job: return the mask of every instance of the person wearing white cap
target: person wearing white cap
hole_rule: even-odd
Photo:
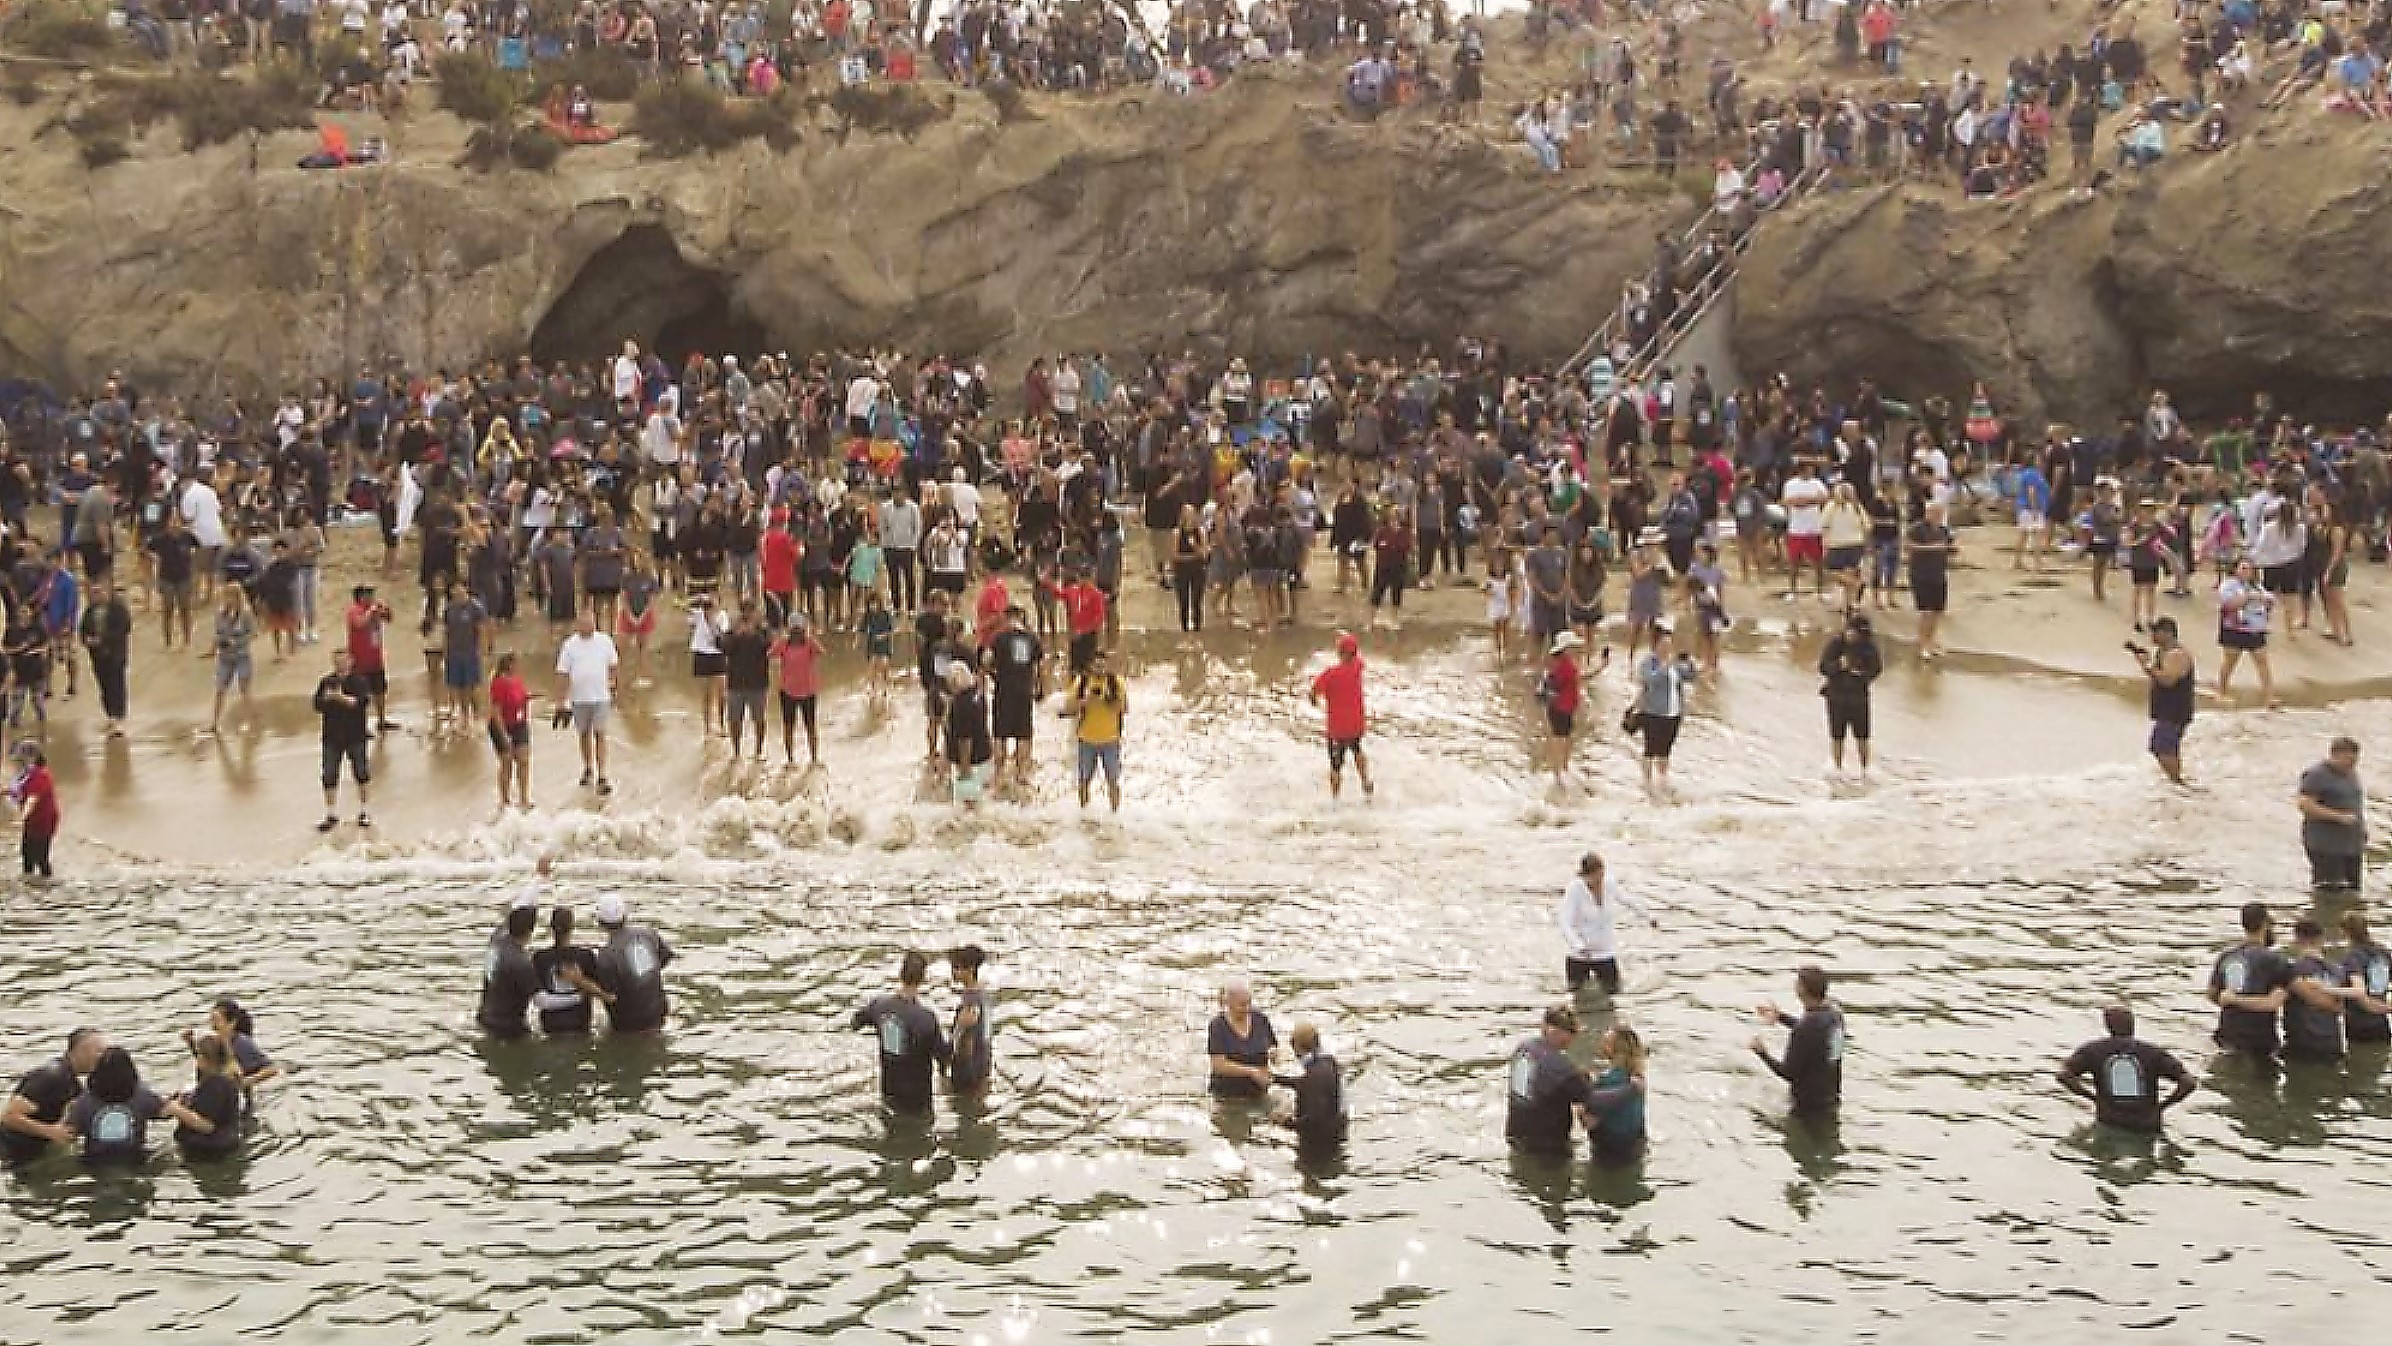
[[[1545,709],[1551,734],[1549,752],[1556,788],[1565,786],[1574,740],[1575,718],[1582,700],[1581,670],[1574,652],[1583,642],[1576,632],[1566,629],[1556,633],[1550,644],[1547,664],[1537,684],[1537,696]]]
[[[528,1012],[541,985],[527,944],[538,924],[539,901],[536,889],[528,888],[512,900],[503,924],[489,939],[476,1023],[495,1038],[504,1040],[522,1037],[528,1033]]]
[[[628,922],[626,905],[619,895],[609,893],[598,900],[594,916],[608,940],[598,954],[598,982],[607,997],[610,1025],[614,1033],[641,1033],[662,1029],[667,1015],[668,1004],[662,974],[673,958],[673,950],[652,928]]]

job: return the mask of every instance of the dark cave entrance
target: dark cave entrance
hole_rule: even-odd
[[[727,275],[689,262],[664,226],[635,225],[591,256],[536,326],[530,342],[530,355],[538,361],[590,361],[613,355],[627,338],[676,366],[690,353],[752,355],[764,349],[768,336],[763,326],[736,302]]]

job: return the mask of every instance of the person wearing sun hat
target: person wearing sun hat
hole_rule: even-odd
[[[1575,720],[1582,698],[1581,673],[1575,651],[1583,642],[1575,631],[1563,630],[1555,635],[1550,643],[1547,664],[1538,682],[1537,695],[1545,710],[1550,731],[1549,752],[1556,788],[1565,785],[1574,741]]]

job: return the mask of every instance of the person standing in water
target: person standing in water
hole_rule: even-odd
[[[1364,663],[1359,654],[1359,640],[1350,633],[1340,633],[1336,642],[1337,661],[1314,677],[1307,696],[1310,704],[1325,705],[1325,729],[1329,759],[1329,781],[1333,801],[1341,794],[1344,762],[1350,753],[1366,799],[1376,794],[1363,744],[1367,728],[1364,694]]]
[[[2355,911],[2343,914],[2340,924],[2349,946],[2340,962],[2347,982],[2354,994],[2344,1001],[2345,1031],[2351,1044],[2392,1042],[2392,953],[2372,938],[2366,915]]]
[[[1104,772],[1111,811],[1118,813],[1121,805],[1122,737],[1128,706],[1125,684],[1111,671],[1109,652],[1099,648],[1091,656],[1087,670],[1073,677],[1065,713],[1075,724],[1078,805],[1083,809],[1089,804],[1092,782],[1100,769]]]
[[[659,1031],[667,1019],[668,1001],[662,973],[675,957],[672,948],[650,927],[629,922],[622,897],[610,893],[597,901],[594,915],[607,941],[597,954],[596,979],[608,1008],[610,1028],[615,1035]]]
[[[987,697],[967,661],[959,657],[949,663],[947,674],[948,693],[944,711],[947,764],[951,771],[953,801],[965,809],[976,809],[989,788],[993,751]]]
[[[226,1041],[214,1032],[190,1038],[195,1065],[194,1087],[175,1100],[210,1123],[204,1130],[178,1124],[173,1138],[185,1159],[220,1159],[235,1152],[240,1145],[244,1095],[240,1070]]]
[[[2149,752],[2173,783],[2183,785],[2182,742],[2195,712],[2196,672],[2191,655],[2180,643],[2177,623],[2172,616],[2162,616],[2150,623],[2153,649],[2128,641],[2127,647],[2148,681]]]
[[[2280,1046],[2277,1017],[2286,1000],[2293,975],[2291,963],[2273,947],[2272,917],[2264,903],[2250,901],[2241,908],[2242,941],[2221,954],[2214,964],[2207,996],[2220,1009],[2213,1039],[2225,1050],[2246,1052],[2260,1059],[2273,1057]]]
[[[1582,1026],[1573,1008],[1563,1005],[1546,1010],[1539,1033],[1515,1048],[1508,1067],[1506,1137],[1514,1149],[1544,1158],[1567,1159],[1573,1155],[1573,1125],[1583,1117],[1593,1091],[1589,1077],[1566,1056]]]
[[[2354,893],[2360,890],[2366,840],[2365,794],[2357,770],[2361,747],[2355,739],[2343,735],[2332,740],[2327,758],[2302,772],[2295,801],[2302,820],[2300,837],[2310,865],[2312,886],[2322,891]]]
[[[1771,1055],[1763,1038],[1755,1036],[1749,1045],[1765,1064],[1790,1086],[1793,1114],[1815,1118],[1835,1113],[1840,1101],[1846,1032],[1843,1012],[1829,997],[1829,975],[1813,964],[1797,969],[1796,988],[1801,1014],[1790,1017],[1773,1004],[1763,1004],[1757,1013],[1764,1024],[1791,1028],[1783,1058]]]
[[[1582,702],[1582,677],[1575,651],[1582,642],[1576,632],[1566,629],[1553,636],[1545,668],[1538,681],[1535,693],[1546,711],[1549,730],[1548,751],[1556,790],[1565,786],[1573,747],[1576,718]]]
[[[1921,660],[1939,660],[1945,653],[1938,631],[1949,602],[1949,565],[1956,548],[1955,535],[1946,522],[1947,507],[1940,501],[1929,501],[1922,516],[1909,530],[1909,574],[1913,604],[1918,613],[1918,649]]]
[[[353,588],[353,601],[345,616],[347,644],[353,668],[368,684],[377,732],[391,731],[400,727],[387,714],[387,676],[385,659],[384,630],[392,620],[392,610],[377,599],[375,586],[361,583]]]
[[[1279,1043],[1269,1019],[1254,1007],[1250,986],[1240,979],[1225,983],[1219,994],[1220,1009],[1207,1027],[1208,1091],[1218,1099],[1260,1099],[1274,1078],[1268,1064]]]
[[[949,951],[948,958],[951,979],[959,998],[951,1029],[952,1054],[948,1069],[951,1088],[960,1096],[984,1092],[993,1073],[993,1019],[980,975],[988,956],[977,944],[966,944]]]
[[[592,1002],[612,1000],[597,980],[599,965],[594,951],[573,942],[575,919],[570,906],[558,905],[550,912],[551,945],[532,954],[532,963],[540,986],[533,1000],[542,1033],[550,1036],[589,1033],[593,1023]]]
[[[496,755],[499,805],[502,810],[516,804],[528,811],[532,806],[529,789],[531,746],[529,711],[530,692],[519,672],[517,656],[511,651],[499,654],[489,688],[489,703],[486,723],[488,736]]]
[[[1335,1056],[1323,1052],[1319,1030],[1313,1024],[1301,1021],[1292,1029],[1290,1044],[1297,1066],[1294,1074],[1274,1076],[1273,1082],[1293,1092],[1293,1110],[1284,1120],[1295,1132],[1300,1156],[1327,1157],[1345,1143],[1349,1128],[1349,1117],[1343,1092],[1342,1069]]]
[[[40,742],[29,739],[18,742],[13,752],[20,770],[7,791],[16,807],[19,825],[22,872],[26,877],[54,878],[50,852],[62,819],[54,780]]]
[[[60,1056],[22,1076],[0,1110],[0,1146],[10,1164],[23,1164],[42,1157],[52,1145],[72,1145],[77,1134],[64,1123],[69,1109],[84,1091],[84,1082],[110,1047],[107,1038],[97,1029],[86,1027],[72,1031]]]
[[[2102,1011],[2106,1036],[2078,1047],[2064,1062],[2056,1075],[2063,1089],[2094,1104],[2096,1120],[2104,1125],[2137,1132],[2154,1133],[2160,1131],[2164,1112],[2187,1099],[2198,1086],[2180,1061],[2162,1048],[2135,1038],[2135,1017],[2129,1008],[2116,1004]],[[2163,1100],[2158,1095],[2158,1083],[2164,1079],[2175,1085],[2171,1096]]]
[[[1652,649],[1636,665],[1638,692],[1634,712],[1636,729],[1643,741],[1641,766],[1644,789],[1649,797],[1672,792],[1668,768],[1687,708],[1687,691],[1696,682],[1697,671],[1691,659],[1678,652],[1668,623],[1655,624]]]
[[[2323,944],[2324,927],[2314,919],[2305,915],[2295,921],[2289,954],[2291,971],[2282,1012],[2285,1059],[2325,1063],[2339,1061],[2347,1053],[2344,1037],[2344,1007],[2355,995],[2343,966],[2327,958]]]
[[[1589,850],[1580,860],[1578,872],[1566,887],[1558,911],[1558,921],[1567,951],[1564,976],[1572,993],[1581,990],[1592,976],[1606,995],[1617,995],[1621,984],[1615,914],[1623,909],[1651,924],[1655,921],[1650,910],[1609,875],[1602,855]]]
[[[1821,654],[1818,670],[1824,680],[1820,691],[1826,706],[1834,770],[1843,772],[1846,735],[1855,740],[1861,772],[1865,778],[1871,764],[1871,687],[1882,671],[1882,657],[1874,639],[1871,620],[1866,614],[1856,611],[1849,613],[1843,629],[1828,641]]]
[[[527,892],[513,900],[502,927],[492,934],[486,954],[480,1000],[476,1017],[477,1024],[494,1038],[504,1041],[524,1037],[528,1032],[527,1015],[541,985],[527,945],[539,922],[537,897]]]
[[[1606,1067],[1592,1077],[1583,1112],[1594,1158],[1598,1163],[1617,1164],[1632,1163],[1642,1155],[1646,1145],[1647,1052],[1638,1031],[1624,1024],[1615,1024],[1606,1031],[1598,1049]]]
[[[897,991],[877,997],[853,1013],[850,1028],[875,1032],[878,1044],[881,1099],[897,1111],[919,1113],[932,1109],[933,1063],[951,1065],[953,1052],[931,1011],[921,1003],[920,994],[928,972],[928,960],[919,952],[909,951],[902,957]]]

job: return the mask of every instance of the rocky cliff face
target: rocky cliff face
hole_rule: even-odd
[[[2384,170],[2392,132],[2302,108],[2280,127],[2212,156],[2181,154],[2154,171],[2119,180],[2088,201],[2048,190],[2014,202],[1964,202],[1944,187],[1855,187],[1806,203],[1759,233],[1742,279],[1736,349],[1753,377],[1779,370],[1834,386],[1871,371],[1896,395],[1965,394],[1972,378],[1983,378],[2005,413],[2094,423],[2137,406],[2154,386],[2200,414],[2235,415],[2263,388],[2291,411],[2321,419],[2375,422],[2392,404],[2392,310],[2368,301],[2392,260]]]
[[[1653,228],[1690,209],[1676,194],[1543,177],[1510,139],[1438,127],[1424,117],[1360,125],[1335,108],[1325,74],[1270,70],[1200,99],[1147,93],[1036,105],[1033,119],[1005,122],[973,95],[915,139],[816,132],[785,156],[756,145],[716,158],[645,160],[636,141],[570,151],[551,175],[454,168],[463,128],[425,112],[388,130],[351,120],[350,135],[390,134],[395,164],[315,173],[292,166],[312,145],[303,132],[188,154],[161,132],[122,164],[86,170],[63,135],[34,134],[55,109],[0,108],[0,371],[81,387],[120,364],[158,385],[274,386],[388,353],[435,365],[519,352],[594,354],[630,337],[802,349],[839,341],[974,353],[1002,368],[1062,349],[1220,344],[1273,357],[1446,341],[1462,330],[1497,334],[1528,355],[1559,358],[1577,345],[1648,256]]]

